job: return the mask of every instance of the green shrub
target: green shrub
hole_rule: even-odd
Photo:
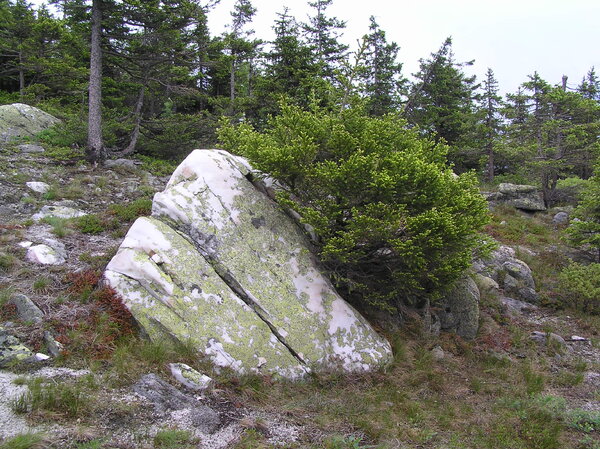
[[[85,234],[99,234],[105,231],[106,228],[102,220],[97,215],[91,214],[82,216],[76,219],[76,226],[79,230],[81,232]]]
[[[581,193],[581,200],[576,209],[574,214],[579,221],[573,220],[567,230],[573,242],[579,245],[588,245],[596,250],[597,256],[597,262],[600,262],[600,159],[598,159],[595,169],[594,176],[590,178]]]
[[[177,163],[163,159],[157,158],[151,156],[141,155],[137,155],[138,159],[142,161],[142,165],[141,168],[157,176],[170,176],[177,167]]]
[[[587,265],[583,265],[576,263],[572,263],[559,274],[559,286],[563,305],[584,311],[588,313],[600,314],[600,263],[594,263]]]
[[[152,204],[152,200],[147,198],[141,198],[126,204],[114,204],[109,206],[109,212],[121,220],[126,222],[130,222],[141,216],[145,216],[151,214]]]
[[[488,220],[487,204],[478,191],[476,179],[472,173],[456,176],[447,165],[447,146],[422,138],[417,130],[408,128],[405,122],[392,115],[375,118],[367,116],[360,107],[352,107],[335,114],[315,107],[308,111],[283,103],[280,115],[271,118],[264,133],[256,132],[249,124],[231,125],[223,121],[218,134],[225,149],[248,157],[257,169],[271,174],[287,186],[279,193],[279,201],[285,206],[297,210],[305,223],[313,227],[320,238],[320,256],[338,287],[344,289],[347,297],[355,293],[357,299],[385,307],[394,306],[400,298],[438,297],[470,264],[474,252],[483,247],[479,231]]]

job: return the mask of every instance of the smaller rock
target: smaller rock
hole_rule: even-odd
[[[18,149],[23,153],[44,153],[45,149],[41,146],[36,144],[20,144],[22,145],[18,145]]]
[[[533,288],[527,287],[523,287],[518,289],[518,294],[521,299],[532,304],[538,304],[539,302],[539,295]]]
[[[453,332],[466,339],[475,339],[479,326],[479,310],[480,292],[474,280],[470,277],[466,276],[456,282],[454,287],[442,302],[440,309],[437,313],[440,320],[441,329],[446,331]]]
[[[4,328],[0,327],[0,368],[5,368],[32,358],[34,354],[15,337],[7,332]]]
[[[431,352],[432,356],[435,361],[440,361],[444,359],[445,357],[445,353],[443,349],[438,345],[432,349]]]
[[[46,183],[42,182],[26,182],[26,186],[30,188],[33,191],[39,193],[46,193],[50,189],[50,185]]]
[[[28,248],[32,246],[33,244],[33,242],[29,241],[24,241],[19,243],[19,246],[23,248]]]
[[[41,264],[46,265],[59,265],[65,262],[65,258],[60,255],[55,249],[49,246],[44,244],[36,245],[30,247],[26,255],[27,259],[32,262]]]
[[[533,311],[537,309],[537,307],[529,303],[511,298],[507,297],[501,297],[500,300],[501,302],[506,308],[509,313],[515,313],[519,314],[528,313]]]
[[[558,349],[561,350],[567,349],[566,341],[559,335],[554,333],[548,333],[537,331],[533,331],[530,338],[540,344],[546,346],[553,346]]]
[[[480,292],[493,292],[499,290],[499,286],[497,282],[493,279],[480,273],[476,273],[473,278],[479,288]]]
[[[9,302],[15,305],[17,309],[17,314],[20,319],[27,322],[39,323],[43,320],[44,314],[34,302],[29,298],[25,295],[21,294],[15,294],[10,298]]]
[[[574,342],[578,342],[582,341],[585,342],[589,341],[589,339],[575,335],[573,335],[570,340]]]
[[[172,374],[178,382],[193,390],[202,391],[211,388],[214,384],[213,379],[206,375],[202,374],[185,364],[181,363],[171,363],[169,366]]]
[[[518,283],[516,279],[512,276],[508,274],[507,273],[502,281],[503,288],[510,291],[510,290],[514,290],[518,287]]]
[[[135,169],[136,165],[135,161],[129,159],[119,158],[121,159],[109,160],[104,161],[104,166],[108,168],[112,168],[119,167],[130,169]]]
[[[34,359],[37,361],[45,361],[51,358],[47,355],[42,353],[37,353],[34,355]]]
[[[552,223],[556,225],[564,225],[568,224],[569,220],[569,214],[565,212],[558,212],[553,218]]]
[[[133,390],[134,392],[150,401],[154,406],[156,411],[161,414],[183,415],[193,421],[194,426],[207,433],[214,433],[220,424],[220,418],[217,412],[210,408],[201,404],[198,400],[183,393],[165,381],[155,374],[148,374],[143,376],[138,383],[134,385]]]
[[[49,331],[44,331],[44,340],[49,353],[54,357],[58,357],[64,349],[63,345],[55,339]]]
[[[70,207],[62,206],[44,206],[40,211],[32,216],[33,221],[39,221],[47,217],[52,217],[68,219],[71,218],[76,218],[82,216],[87,215],[87,213],[81,211]]]

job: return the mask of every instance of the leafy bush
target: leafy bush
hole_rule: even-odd
[[[572,263],[563,270],[559,275],[559,279],[563,303],[567,306],[582,310],[588,313],[600,314],[600,263],[595,263],[588,265],[583,265],[576,263]]]
[[[313,107],[308,111],[283,103],[280,115],[271,118],[265,132],[259,133],[246,123],[235,126],[223,122],[218,134],[225,149],[248,157],[257,169],[271,174],[286,185],[278,195],[282,204],[299,212],[304,222],[314,228],[320,239],[320,255],[337,286],[345,290],[345,295],[358,294],[357,299],[381,306],[396,305],[401,298],[438,297],[470,265],[473,252],[483,247],[479,231],[488,220],[487,204],[478,191],[475,177],[472,173],[456,176],[446,164],[447,146],[422,138],[416,129],[408,129],[405,122],[392,115],[375,118],[367,116],[361,108],[353,107],[334,113]]]

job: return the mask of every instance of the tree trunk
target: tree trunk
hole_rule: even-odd
[[[102,138],[101,107],[102,94],[101,89],[102,67],[101,33],[102,19],[102,13],[100,3],[101,0],[93,0],[92,7],[91,42],[90,63],[88,113],[88,132],[87,147],[86,151],[88,160],[93,163],[100,162],[105,158],[105,155]]]
[[[232,49],[232,53],[231,56],[232,58],[230,68],[230,104],[229,106],[230,114],[233,115],[234,108],[235,92],[235,62],[236,56]]]
[[[25,79],[24,74],[23,60],[23,56],[22,51],[19,51],[19,95],[22,102],[24,98]]]
[[[134,115],[135,119],[135,126],[133,131],[131,137],[130,141],[127,147],[122,151],[115,154],[121,157],[128,155],[134,152],[136,147],[140,132],[142,114],[141,113],[144,102],[145,90],[145,84],[141,86],[140,90],[136,104]]]
[[[488,173],[487,174],[488,180],[490,183],[493,182],[494,178],[494,169],[495,171],[494,159],[493,144],[491,140],[491,136],[489,137],[488,138],[487,148],[488,156],[488,165],[487,169]]]

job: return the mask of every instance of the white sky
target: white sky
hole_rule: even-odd
[[[600,75],[600,0],[389,0],[335,0],[326,13],[347,22],[343,40],[354,49],[358,39],[368,32],[369,18],[372,14],[385,32],[389,41],[394,41],[400,46],[399,61],[403,63],[405,77],[418,70],[418,59],[427,57],[438,49],[447,36],[453,36],[453,49],[458,62],[475,60],[474,67],[466,69],[481,81],[489,66],[494,71],[502,92],[512,92],[536,70],[551,84],[560,84],[563,73],[569,76],[569,86],[576,87],[592,65]],[[282,2],[267,0],[252,0],[258,11],[252,26],[259,38],[269,40],[273,35],[271,28],[277,13],[286,5],[298,20],[305,21],[310,10],[307,0],[286,0]],[[224,25],[230,21],[229,14],[236,0],[223,0],[209,17],[209,26],[213,35],[222,32]]]
[[[400,46],[399,61],[404,64],[403,70],[405,77],[418,70],[418,59],[427,57],[439,48],[446,37],[453,36],[453,48],[457,61],[475,60],[475,65],[465,70],[478,76],[481,81],[488,67],[493,68],[502,92],[512,92],[536,70],[550,84],[559,84],[563,74],[568,75],[570,87],[576,87],[592,65],[600,72],[600,0],[389,0],[335,0],[327,13],[347,22],[343,40],[354,49],[358,39],[368,32],[369,16],[374,15],[382,29],[386,31],[388,41],[395,41]],[[310,10],[307,0],[252,0],[258,11],[252,26],[259,38],[269,41],[273,36],[272,27],[277,14],[285,4],[299,21],[305,21]],[[230,22],[230,14],[236,0],[222,0],[209,17],[209,27],[213,35],[222,33],[226,24]],[[43,0],[32,0],[39,5]]]

